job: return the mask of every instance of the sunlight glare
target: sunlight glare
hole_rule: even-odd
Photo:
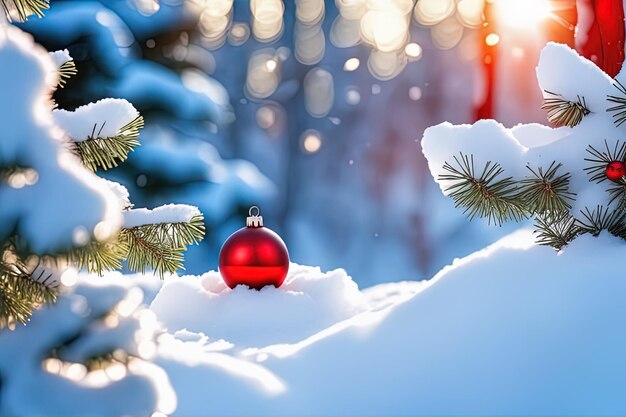
[[[497,0],[495,4],[499,21],[509,26],[520,28],[524,28],[531,27],[539,23],[546,18],[550,16],[551,12],[551,8],[549,0]]]

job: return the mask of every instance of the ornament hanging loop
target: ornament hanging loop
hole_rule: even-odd
[[[261,215],[260,217],[260,209],[256,206],[252,206],[249,210],[249,216],[247,217],[247,221],[246,223],[247,227],[263,227],[263,219]],[[255,213],[256,211],[256,214],[252,214]]]

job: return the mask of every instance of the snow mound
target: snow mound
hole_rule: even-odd
[[[367,298],[360,292],[356,283],[341,269],[323,273],[317,268],[291,264],[289,273],[281,288],[265,287],[260,292],[241,285],[232,290],[227,287],[218,272],[212,271],[199,277],[191,276],[167,278],[161,290],[152,303],[150,308],[171,333],[183,329],[196,333],[201,333],[212,339],[224,339],[240,348],[253,346],[257,347],[275,343],[293,343],[312,335],[329,326],[370,309]],[[184,299],[184,308],[180,308],[180,301]]]
[[[531,231],[523,230],[447,267],[419,290],[379,310],[364,311],[295,343],[283,343],[240,351],[210,349],[208,341],[186,335],[176,341],[178,348],[186,347],[185,359],[175,357],[171,339],[158,356],[179,396],[179,405],[173,416],[190,417],[198,415],[263,416],[319,415],[327,416],[454,415],[500,416],[505,415],[569,415],[586,416],[626,414],[622,380],[626,370],[626,327],[623,318],[626,314],[626,281],[621,264],[615,262],[624,252],[624,242],[607,234],[580,237],[557,256],[551,248],[534,245]],[[247,330],[246,339],[266,339],[266,329],[230,321],[230,331]],[[238,300],[237,308],[247,309],[252,300]],[[390,293],[390,287],[370,288],[370,292]],[[206,322],[222,321],[222,316],[206,317]],[[260,298],[264,293],[250,293]],[[161,319],[163,313],[153,309]]]

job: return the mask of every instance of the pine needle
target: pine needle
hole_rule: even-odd
[[[612,234],[626,239],[626,212],[615,210],[611,210],[600,205],[598,205],[595,210],[590,210],[587,208],[581,212],[584,218],[577,220],[577,225],[583,233],[589,233],[597,237],[603,230],[607,230]]]
[[[618,161],[626,162],[626,142],[616,141],[615,145],[612,150],[608,147],[608,143],[605,139],[605,150],[601,151],[589,145],[586,151],[591,155],[583,160],[590,162],[590,166],[584,168],[584,170],[590,177],[590,181],[593,182],[600,183],[606,180],[606,169],[609,162]]]
[[[91,273],[96,273],[101,276],[107,271],[118,270],[122,268],[121,260],[125,259],[129,250],[126,241],[118,237],[102,242],[93,240],[85,246],[74,248],[66,254],[58,256],[61,259],[65,258],[70,264],[74,265],[79,269],[86,269]]]
[[[128,248],[127,256],[128,266],[132,271],[145,273],[146,268],[150,268],[161,277],[166,273],[173,273],[179,269],[183,269],[183,253],[189,244],[197,244],[203,239],[205,232],[203,215],[196,215],[188,222],[179,222],[151,224],[122,229],[121,239],[125,240]]]
[[[553,161],[545,172],[541,167],[535,171],[529,165],[527,167],[534,177],[525,179],[520,182],[520,189],[518,197],[521,199],[526,210],[533,214],[537,213],[540,214],[547,212],[562,212],[571,208],[569,201],[574,201],[575,193],[569,192],[570,174],[568,173],[557,176],[557,171],[562,165]]]
[[[83,141],[73,142],[73,148],[76,153],[81,159],[85,166],[95,172],[99,168],[106,170],[118,166],[119,162],[125,161],[128,157],[128,155],[135,147],[141,145],[137,139],[139,135],[139,129],[143,128],[144,124],[143,117],[139,115],[126,125],[119,130],[117,135],[110,137],[100,137],[96,130],[97,126],[94,126],[92,134],[89,138]]]
[[[59,75],[58,86],[60,88],[64,88],[66,84],[68,79],[77,74],[77,71],[74,60],[68,60],[61,65],[58,70],[58,77]]]
[[[535,232],[537,236],[536,242],[541,245],[550,246],[558,250],[563,248],[579,235],[581,231],[576,224],[575,218],[570,215],[568,211],[562,211],[560,212],[547,212],[543,214],[539,214],[536,218],[535,223]]]
[[[13,11],[17,12],[17,16],[20,21],[26,21],[28,17],[34,14],[39,18],[43,17],[43,10],[49,9],[49,0],[0,0],[5,13],[8,19],[11,20],[11,16]]]
[[[21,260],[15,258],[14,262],[6,262],[4,259],[0,261],[0,329],[7,327],[12,328],[18,323],[24,324],[29,321],[32,314],[39,306],[55,302],[58,292],[57,286],[48,284],[47,279],[42,276],[35,277],[28,273],[27,269]]]
[[[558,126],[566,126],[573,127],[577,125],[582,121],[583,117],[591,113],[587,105],[584,97],[578,96],[576,101],[571,101],[564,99],[561,95],[544,90],[546,94],[550,95],[551,97],[544,98],[541,108],[547,110],[547,117],[550,122]]]
[[[527,217],[521,201],[517,196],[517,188],[512,177],[500,178],[504,171],[498,163],[487,162],[481,174],[477,176],[475,170],[473,155],[469,157],[461,153],[459,157],[454,157],[456,167],[446,162],[442,168],[450,173],[439,176],[440,180],[454,182],[445,190],[454,201],[457,207],[463,207],[471,220],[476,217],[487,218],[489,223],[493,222],[498,225],[510,219],[517,221]]]
[[[626,88],[619,81],[615,80],[614,86],[618,91],[620,95],[608,95],[607,98],[608,101],[617,105],[606,109],[607,112],[611,112],[615,113],[612,115],[614,124],[618,127],[626,121]]]

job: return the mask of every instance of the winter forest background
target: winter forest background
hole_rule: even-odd
[[[514,1],[505,2],[499,21],[497,45],[485,45],[482,0],[422,0],[414,11],[412,1],[330,1],[166,0],[100,1],[53,1],[42,19],[31,19],[21,26],[48,50],[68,49],[79,71],[69,87],[54,94],[61,108],[70,109],[107,97],[127,98],[146,119],[141,144],[124,164],[105,175],[126,185],[139,207],[153,207],[170,202],[197,205],[206,218],[207,235],[201,245],[188,248],[186,270],[191,274],[215,269],[220,246],[231,232],[237,229],[251,204],[261,205],[266,222],[286,240],[293,262],[320,265],[323,269],[344,268],[363,286],[389,281],[425,279],[455,258],[465,256],[512,229],[487,228],[484,221],[471,223],[438,190],[429,174],[418,143],[426,127],[442,122],[472,123],[484,109],[487,93],[493,101],[488,114],[509,126],[520,122],[545,121],[534,73],[539,50],[549,40],[573,42],[573,31],[559,20],[536,22],[539,29],[532,32],[517,20]],[[382,39],[361,39],[368,26],[389,25]],[[493,56],[495,71],[489,88],[484,63],[486,54]],[[414,14],[410,26],[403,23],[408,13]],[[495,22],[487,31],[496,31]]]

